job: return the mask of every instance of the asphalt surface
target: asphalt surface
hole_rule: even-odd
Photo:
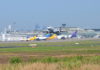
[[[30,43],[28,44],[33,43],[37,43],[41,42],[39,43],[50,42],[66,42],[70,41],[68,42],[75,41],[80,41],[91,40],[100,41],[100,37],[99,39],[89,38],[86,38],[82,39],[71,39],[59,40],[47,40],[35,41],[0,41],[1,45],[2,44],[10,43],[8,44],[13,43]],[[22,47],[26,47],[26,46],[2,46],[4,47],[0,46],[0,48],[15,48]],[[61,45],[55,45],[56,46],[63,46]],[[28,46],[27,47],[31,47],[32,46]],[[50,46],[52,46],[51,44]],[[53,46],[54,46],[54,45],[53,45]]]
[[[46,42],[65,42],[70,41],[68,42],[73,41],[78,41],[91,40],[100,41],[100,38],[84,38],[82,39],[71,39],[59,40],[47,40],[35,41],[0,41],[0,43],[38,43],[41,42],[39,43]]]

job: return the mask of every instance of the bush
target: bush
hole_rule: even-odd
[[[41,62],[48,63],[54,63],[59,61],[59,59],[58,58],[50,57],[46,57],[42,59],[41,58]]]
[[[14,64],[19,63],[23,62],[22,61],[21,58],[17,57],[13,57],[10,59],[10,63]]]

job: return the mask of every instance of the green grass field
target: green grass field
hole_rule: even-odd
[[[98,41],[94,40],[94,41],[89,40],[87,41],[79,41],[65,42],[48,42],[44,43],[46,42],[42,43],[34,43],[37,44],[37,47],[34,48],[30,47],[29,46],[30,43],[4,43],[6,44],[1,43],[0,46],[1,47],[6,47],[13,46],[11,47],[20,46],[25,46],[25,47],[11,48],[0,48],[0,52],[26,52],[27,53],[28,52],[33,53],[31,52],[40,53],[47,53],[45,54],[49,53],[47,54],[54,53],[60,53],[64,54],[67,53],[71,53],[75,54],[75,53],[79,54],[83,53],[81,54],[91,54],[100,53],[100,41]],[[75,43],[79,43],[80,44],[75,44]],[[31,44],[35,44],[33,43],[35,42],[31,43]]]

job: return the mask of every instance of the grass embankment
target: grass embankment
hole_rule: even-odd
[[[75,66],[77,67],[69,68],[68,66],[64,67],[63,66],[63,65],[55,63],[50,64],[46,63],[48,64],[44,63],[35,63],[31,64],[27,64],[23,65],[24,64],[11,65],[13,64],[0,65],[0,70],[99,70],[100,69],[100,65],[92,64],[84,64],[79,67]]]
[[[19,46],[23,46],[25,47],[11,48],[0,48],[0,56],[1,62],[3,59],[7,60],[7,59],[11,59],[4,63],[6,64],[0,64],[0,70],[99,70],[100,68],[100,41],[92,40],[93,41],[87,40],[89,41],[80,41],[64,42],[54,42],[34,43],[38,45],[38,46],[33,48],[28,46],[31,43],[2,43],[1,42],[0,47],[7,47],[11,46],[14,47]],[[66,56],[61,57],[60,55],[71,55],[73,56],[64,57]],[[12,56],[16,56],[19,58],[13,57],[15,58],[11,58]],[[33,57],[33,55],[38,55],[37,57]],[[89,56],[89,55],[93,55],[94,56]],[[56,56],[54,57],[50,57],[51,56]],[[78,55],[82,55],[80,56],[76,56]],[[86,56],[82,56],[83,55],[87,55]],[[5,63],[9,62],[8,64]],[[6,57],[8,58],[6,59],[4,58],[7,58]],[[6,56],[10,56],[8,57]],[[47,57],[48,55],[49,57]]]
[[[75,56],[73,57],[67,57],[61,58],[49,57],[39,58],[35,58],[35,57],[28,60],[30,61],[26,62],[25,63],[22,59],[21,61],[21,58],[16,57],[15,59],[15,57],[10,59],[10,63],[12,64],[1,64],[0,66],[0,70],[99,70],[100,68],[100,56],[86,56],[88,57],[84,56]]]

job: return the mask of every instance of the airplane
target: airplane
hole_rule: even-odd
[[[59,35],[58,34],[57,39],[61,39],[65,40],[63,39],[75,38],[77,37],[77,31],[73,32],[73,33],[69,35],[65,34],[67,35],[63,34]]]
[[[47,34],[43,36],[38,36],[36,40],[39,40],[37,41],[42,40],[48,40],[46,39],[52,36],[51,34]]]
[[[73,38],[77,37],[78,30],[77,32],[77,30],[70,35],[68,35],[68,38]]]
[[[48,37],[47,40],[57,39],[57,35],[56,34],[52,34],[52,36]]]
[[[35,36],[31,37],[30,36],[27,40],[27,41],[31,41],[37,39],[37,37]]]
[[[42,36],[34,36],[29,38],[28,40],[31,40],[29,41],[34,40],[40,41],[41,40],[46,40],[59,39],[64,39],[62,40],[69,38],[73,38],[77,37],[78,30],[77,32],[77,30],[71,34],[69,35],[65,34],[67,35],[63,34],[60,34],[62,33],[58,31],[53,29],[53,27],[47,27],[48,31],[46,32],[48,33]]]
[[[78,30],[77,32],[77,30],[71,34],[70,35],[64,34],[61,33],[59,29],[59,31],[53,29],[55,28],[52,27],[48,27],[47,26],[48,30],[49,33],[56,34],[56,38],[55,35],[54,36],[52,39],[58,38],[56,39],[62,39],[73,38],[77,37]]]

